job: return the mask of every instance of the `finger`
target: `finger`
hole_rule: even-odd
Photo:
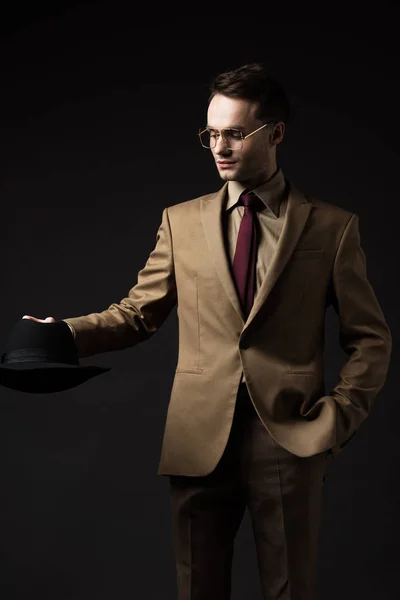
[[[32,320],[34,321],[44,323],[55,322],[55,319],[52,317],[46,317],[46,319],[41,319],[34,317],[30,315],[25,315],[21,318],[26,319]]]

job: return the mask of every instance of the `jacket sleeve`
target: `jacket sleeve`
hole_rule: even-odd
[[[92,313],[85,316],[63,319],[72,329],[75,333],[75,341],[80,357],[131,347],[153,335],[165,320],[177,301],[177,295],[174,268],[172,240],[168,212],[166,207],[162,214],[162,221],[156,236],[156,244],[143,269],[139,271],[136,285],[130,289],[128,296],[124,298],[118,303],[113,303],[104,311],[97,313]]]
[[[365,256],[360,244],[359,223],[358,216],[353,213],[344,231],[336,254],[333,269],[331,302],[339,318],[339,343],[349,358],[341,370],[338,384],[329,392],[336,404],[336,442],[330,453],[336,457],[354,434],[359,426],[367,416],[375,398],[385,381],[389,365],[392,345],[391,334],[367,275]]]

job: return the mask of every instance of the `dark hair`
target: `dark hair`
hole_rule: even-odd
[[[290,114],[290,103],[281,85],[272,77],[267,73],[265,67],[260,63],[246,64],[236,69],[221,73],[214,78],[211,83],[209,101],[217,94],[221,94],[231,98],[238,98],[257,102],[259,107],[257,113],[257,117],[261,120],[273,120],[287,122]]]

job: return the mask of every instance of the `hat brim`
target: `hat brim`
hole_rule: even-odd
[[[105,373],[111,369],[107,367],[68,365],[70,364],[49,363],[12,363],[5,365],[0,365],[0,385],[19,391],[31,393],[49,393],[67,390],[77,386],[96,376]]]

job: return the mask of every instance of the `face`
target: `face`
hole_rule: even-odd
[[[268,125],[253,135],[243,141],[243,148],[239,150],[230,150],[221,135],[218,137],[216,145],[211,151],[215,160],[220,177],[225,181],[234,180],[242,183],[249,189],[256,187],[269,179],[276,170],[276,145],[282,140],[284,132],[284,123],[279,123],[275,125]],[[208,107],[207,120],[208,127],[218,130],[233,128],[242,130],[243,137],[262,126],[265,123],[256,117],[257,109],[257,103],[242,99],[230,98],[218,93],[212,99]]]

